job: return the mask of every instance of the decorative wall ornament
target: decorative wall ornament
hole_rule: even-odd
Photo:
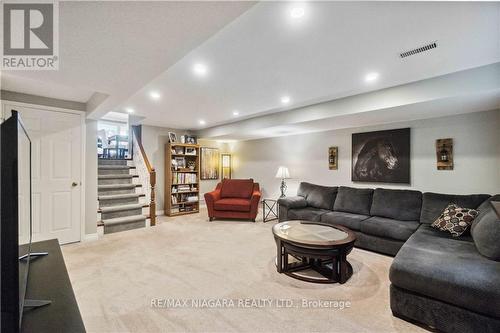
[[[218,148],[214,148],[202,147],[201,150],[201,180],[215,180],[219,179],[219,168],[220,170],[219,164],[220,156]]]
[[[410,128],[389,130],[370,132],[352,134],[352,181],[371,182],[398,183],[410,184]]]
[[[445,139],[437,139],[436,142],[437,169],[438,170],[453,170],[453,138],[447,138]]]
[[[337,170],[338,168],[338,147],[336,146],[332,146],[334,147],[329,147],[328,155],[329,167],[330,170]]]

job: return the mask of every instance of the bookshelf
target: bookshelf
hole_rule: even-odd
[[[168,216],[175,216],[199,212],[199,200],[200,162],[200,149],[198,144],[167,143],[165,147],[165,197],[164,201],[165,213]]]

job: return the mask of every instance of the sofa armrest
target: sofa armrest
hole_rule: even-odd
[[[303,208],[307,207],[307,202],[305,198],[301,196],[294,196],[292,197],[287,197],[278,199],[278,204],[281,206],[287,207],[289,209],[299,208]]]

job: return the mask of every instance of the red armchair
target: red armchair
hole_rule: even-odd
[[[216,218],[249,219],[255,222],[258,210],[258,207],[261,195],[260,189],[258,183],[254,183],[253,179],[225,179],[217,185],[215,190],[204,195],[208,211],[209,220],[212,221]]]

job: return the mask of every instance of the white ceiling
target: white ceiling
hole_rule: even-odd
[[[283,111],[317,102],[358,94],[420,80],[500,61],[500,3],[426,2],[397,3],[393,2],[310,2],[305,5],[305,14],[302,20],[295,22],[289,16],[291,4],[286,2],[263,2],[256,5],[173,65],[121,104],[120,108],[133,107],[137,113],[146,117],[143,123],[152,125],[194,129],[206,128],[262,114]],[[401,60],[398,55],[402,51],[415,48],[437,40],[439,48]],[[199,62],[207,64],[208,74],[203,79],[192,74],[192,65]],[[363,80],[366,74],[374,71],[380,73],[380,80],[369,85]],[[292,102],[286,107],[281,106],[280,97],[285,94],[291,96]],[[152,91],[159,91],[162,97],[157,101],[152,101],[148,93]],[[233,109],[240,112],[239,118],[232,115]],[[207,123],[202,126],[197,122],[202,118]]]
[[[86,101],[93,92],[110,95],[92,112],[91,117],[99,117],[114,109],[119,104],[212,35],[252,6],[254,2],[195,2],[87,1],[60,1],[59,6],[59,55],[60,63],[58,71],[7,71],[7,75],[2,75],[2,88],[18,92],[63,99]]]
[[[336,128],[337,124],[361,121],[353,116],[349,121],[331,117],[327,121],[315,119],[309,108],[297,109],[312,104],[379,90],[485,65],[500,62],[500,2],[309,2],[301,4],[297,2],[205,2],[60,2],[60,71],[11,71],[2,76],[2,89],[83,102],[96,95],[96,103],[90,102],[89,117],[98,118],[111,111],[124,112],[125,108],[133,108],[135,117],[145,118],[141,123],[172,128],[197,129],[211,137],[243,139]],[[498,104],[500,96],[488,95],[488,104],[476,96],[443,97],[433,105],[430,99],[413,104],[434,110],[429,116],[439,116],[462,101],[471,112]],[[260,132],[245,126],[243,120],[265,115],[290,114],[298,110],[300,121],[293,117],[283,118],[279,125],[260,126]],[[401,60],[398,56],[400,52],[427,44],[436,40],[439,48]],[[202,78],[193,75],[192,68],[195,63],[204,63],[208,68],[208,74]],[[291,6],[303,6],[305,14],[300,20],[292,20],[290,14]],[[215,134],[221,125],[242,121],[231,133]],[[401,107],[399,117],[415,117],[416,107]],[[364,81],[365,74],[378,71],[380,80],[369,84]],[[369,120],[381,113],[378,121],[391,121],[378,110],[371,110]],[[284,106],[279,102],[283,95],[291,96],[291,104]],[[151,91],[160,92],[161,98],[155,102],[148,96]],[[232,116],[234,109],[239,111],[239,117]],[[201,119],[207,122],[203,125],[198,124]]]

